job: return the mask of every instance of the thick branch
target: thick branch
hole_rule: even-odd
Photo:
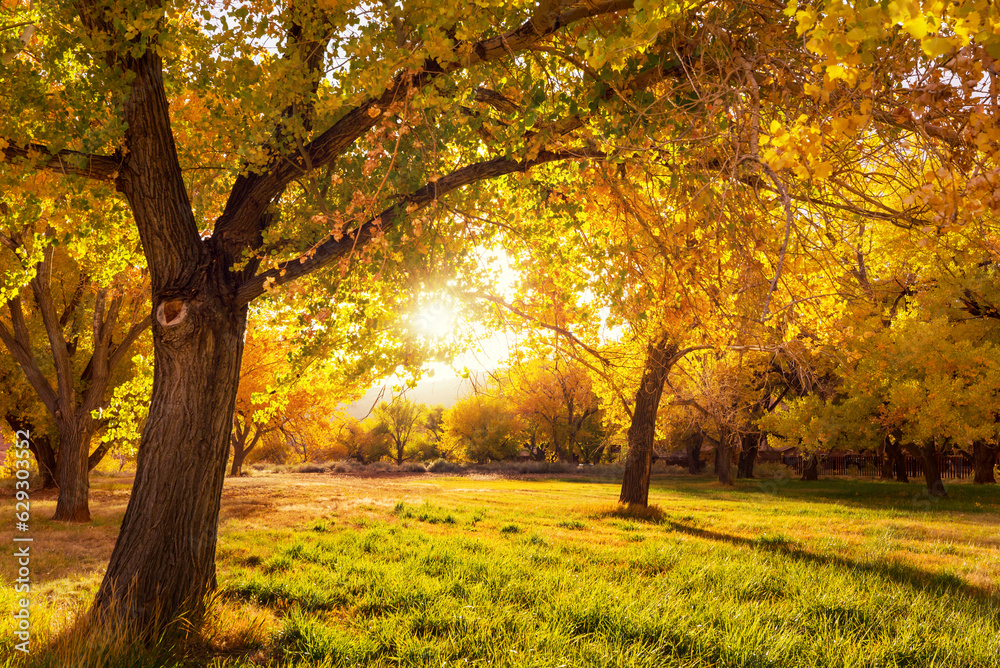
[[[45,145],[30,143],[23,148],[8,143],[1,153],[5,162],[25,161],[36,169],[68,175],[75,175],[102,181],[113,181],[117,175],[122,161],[115,157],[89,154],[70,150],[62,150],[53,154]]]
[[[192,281],[203,263],[204,249],[183,180],[171,127],[169,108],[162,77],[162,61],[155,42],[145,45],[139,57],[131,56],[128,50],[109,49],[105,56],[108,66],[134,74],[123,109],[123,120],[127,129],[124,137],[125,149],[116,184],[130,204],[150,271],[154,298],[167,291],[178,292],[193,289]],[[120,26],[115,24],[109,11],[97,0],[77,0],[81,21],[90,32],[112,42],[125,41]],[[159,1],[153,0],[150,5],[158,5]]]
[[[296,152],[285,158],[276,158],[265,173],[251,175],[235,184],[223,213],[217,222],[213,237],[225,244],[244,245],[258,233],[257,226],[266,208],[285,186],[304,172],[325,166],[338,157],[377,123],[381,111],[404,99],[410,89],[421,89],[443,75],[466,69],[481,63],[507,58],[567,25],[585,18],[614,13],[632,8],[633,0],[613,0],[609,2],[588,3],[565,11],[547,19],[535,15],[517,28],[502,35],[475,43],[457,42],[452,50],[453,59],[443,64],[430,59],[419,73],[400,72],[383,92],[368,99],[349,111],[329,128],[304,147],[304,152]]]
[[[0,338],[20,367],[28,380],[53,416],[58,409],[58,397],[48,380],[42,372],[32,351],[29,334],[25,321],[19,298],[15,298],[7,303],[10,312],[13,331],[9,330],[0,322]]]
[[[501,157],[489,161],[466,166],[422,187],[404,198],[401,202],[390,207],[341,238],[332,238],[317,247],[313,253],[284,263],[275,268],[257,275],[239,287],[236,304],[243,306],[265,291],[265,283],[272,286],[284,284],[326,265],[335,259],[348,254],[390,228],[402,217],[427,206],[443,195],[473,183],[527,170],[538,165],[560,160],[602,158],[605,154],[585,149],[570,151],[542,151],[532,160],[519,161]]]

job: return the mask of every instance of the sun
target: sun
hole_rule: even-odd
[[[455,315],[451,308],[436,301],[426,306],[417,313],[415,320],[417,327],[426,335],[433,338],[445,338],[453,332],[455,324]]]

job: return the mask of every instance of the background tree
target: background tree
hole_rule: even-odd
[[[50,441],[39,432],[40,442],[34,446],[45,469],[52,467],[59,491],[54,520],[89,522],[89,472],[102,459],[112,442],[105,438],[92,453],[90,447],[93,434],[107,427],[111,414],[104,415],[116,387],[130,377],[131,350],[149,326],[150,318],[144,315],[148,302],[141,256],[137,255],[137,242],[124,232],[118,241],[88,239],[90,230],[104,226],[117,230],[125,211],[114,203],[97,205],[87,192],[70,201],[65,193],[56,198],[46,191],[48,178],[41,176],[35,193],[6,194],[0,204],[0,242],[6,251],[2,261],[7,265],[7,283],[4,287],[7,322],[0,321],[0,338],[7,353],[15,360],[51,419],[58,437]],[[66,232],[52,218],[64,218],[75,215],[86,216],[88,222]],[[10,416],[27,427],[30,414],[13,412]],[[128,395],[118,392],[118,405]]]
[[[601,411],[598,397],[592,390],[590,378],[585,367],[571,360],[557,358],[530,360],[511,366],[503,376],[503,393],[521,419],[527,433],[532,434],[531,447],[533,457],[541,460],[553,458],[565,461],[592,463],[599,461],[604,453],[605,438],[601,428]]]
[[[405,396],[399,396],[388,402],[383,401],[376,408],[373,416],[376,421],[376,428],[386,434],[391,442],[392,455],[397,465],[401,465],[405,461],[413,456],[412,450],[422,436],[426,415],[426,405],[408,400]]]
[[[509,459],[515,456],[521,448],[524,425],[506,400],[487,394],[474,394],[457,401],[445,414],[445,442],[469,460],[479,463]]]

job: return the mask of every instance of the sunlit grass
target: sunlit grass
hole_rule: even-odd
[[[953,485],[950,499],[925,503],[917,486],[861,481],[783,482],[777,487],[741,480],[735,489],[722,488],[708,478],[658,478],[651,492],[652,511],[617,505],[618,485],[579,478],[552,481],[426,476],[383,479],[287,475],[227,482],[218,555],[220,591],[202,631],[155,654],[161,658],[183,654],[185,665],[426,666],[487,664],[501,666],[993,666],[1000,653],[1000,490],[969,485]],[[103,665],[160,665],[143,653]],[[65,527],[45,526],[45,535],[56,540]]]

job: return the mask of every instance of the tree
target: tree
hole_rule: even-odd
[[[478,463],[508,459],[514,457],[519,450],[524,427],[523,423],[511,407],[510,403],[501,398],[485,394],[474,394],[457,401],[445,414],[445,442],[463,454],[465,458]]]
[[[115,242],[89,242],[77,232],[58,238],[59,230],[47,221],[50,216],[67,215],[63,207],[43,190],[43,196],[26,193],[0,201],[0,243],[8,252],[4,258],[14,285],[4,285],[7,323],[0,322],[0,340],[46,409],[57,433],[56,446],[42,433],[33,445],[40,468],[49,473],[59,488],[54,520],[89,522],[89,472],[103,457],[112,443],[104,439],[92,453],[90,449],[93,434],[107,426],[111,416],[104,414],[118,385],[129,379],[131,352],[151,322],[144,314],[148,297],[140,258],[129,247],[128,235]],[[114,227],[122,211],[114,206],[94,206],[87,214],[98,219],[88,225]],[[38,419],[16,410],[8,414],[8,422],[29,430]]]
[[[227,16],[199,16],[188,7],[143,3],[104,7],[85,2],[40,13],[19,5],[10,18],[39,25],[28,57],[23,51],[3,60],[16,86],[5,98],[0,150],[21,169],[34,168],[112,183],[130,204],[151,276],[155,375],[149,417],[140,448],[135,488],[95,608],[149,626],[154,608],[168,618],[184,608],[198,609],[213,580],[217,517],[249,302],[270,290],[332,263],[344,271],[376,253],[399,251],[407,239],[419,239],[429,218],[418,213],[471,184],[523,172],[549,162],[604,157],[581,138],[597,107],[630,110],[630,99],[664,76],[666,44],[647,47],[667,17],[616,1],[568,7],[546,2],[530,13],[514,6],[486,11],[437,3],[410,4],[402,16],[392,5],[292,5],[265,19],[272,6],[245,5]],[[32,120],[67,104],[81,110],[72,129]],[[606,69],[613,86],[578,77],[576,62]],[[350,68],[328,70],[327,58],[347,57]],[[201,235],[202,214],[217,218],[210,234]],[[83,104],[94,97],[115,100],[110,107]],[[222,165],[202,165],[204,155],[217,155]],[[490,191],[466,188],[469,201]],[[541,72],[557,75],[558,85],[548,85]],[[183,170],[194,165],[209,167],[199,175]],[[58,86],[63,95],[47,96],[48,86]],[[263,44],[277,44],[277,56]]]
[[[556,357],[522,362],[509,368],[501,386],[504,393],[523,422],[527,431],[532,434],[532,455],[537,459],[545,459],[547,452],[556,459],[592,463],[601,460],[604,449],[604,440],[601,428],[601,412],[598,397],[593,391],[591,380],[585,368],[572,360]]]
[[[794,212],[787,182],[821,182],[836,171],[820,154],[825,119],[839,138],[877,121],[947,143],[966,127],[989,125],[949,101],[941,122],[893,116],[898,88],[945,48],[995,48],[996,39],[967,27],[975,2],[944,7],[944,24],[963,28],[940,38],[926,26],[939,24],[938,7],[817,5],[782,15],[779,8],[719,2],[693,7],[617,0],[569,5],[545,1],[529,9],[517,3],[485,8],[418,0],[405,6],[329,2],[283,6],[251,2],[215,17],[196,6],[147,2],[103,5],[86,0],[75,5],[15,6],[6,24],[36,26],[33,35],[5,42],[2,63],[8,93],[0,102],[0,153],[12,166],[3,175],[18,184],[29,169],[113,183],[130,206],[151,276],[155,373],[149,416],[140,447],[135,488],[95,608],[146,627],[156,609],[168,618],[187,607],[197,611],[212,581],[218,511],[249,304],[264,293],[332,265],[331,284],[361,286],[385,267],[393,277],[415,277],[420,266],[450,266],[480,230],[461,212],[503,208],[502,196],[559,163],[594,160],[625,164],[645,152],[653,163],[685,152],[685,144],[699,148],[700,174],[730,174],[730,181],[768,194],[765,210],[786,212],[781,259],[792,236]],[[778,113],[764,126],[762,109],[793,98],[793,91],[809,94],[810,114]],[[766,317],[785,266],[779,258],[762,300]],[[685,189],[721,203],[723,192],[689,180]],[[740,87],[726,98],[706,99],[704,83],[728,89],[735,79]],[[660,330],[642,330],[638,350],[658,345]],[[957,207],[945,199],[934,211],[942,225]],[[701,141],[722,127],[735,142]],[[880,66],[877,92],[867,76],[872,61]],[[845,161],[857,175],[857,155],[845,150]],[[676,94],[656,87],[666,80],[678,83]],[[906,56],[886,59],[885,42]],[[815,52],[804,51],[796,23]]]
[[[375,429],[380,431],[388,437],[392,444],[392,455],[398,466],[413,456],[410,450],[422,434],[424,422],[426,418],[426,408],[423,404],[414,402],[404,397],[396,397],[390,402],[381,402],[374,411],[374,416],[377,422]]]
[[[387,434],[382,430],[376,429],[375,425],[367,426],[362,422],[350,417],[339,422],[336,437],[336,441],[344,451],[347,458],[356,460],[363,464],[374,462],[391,455],[391,444]]]

